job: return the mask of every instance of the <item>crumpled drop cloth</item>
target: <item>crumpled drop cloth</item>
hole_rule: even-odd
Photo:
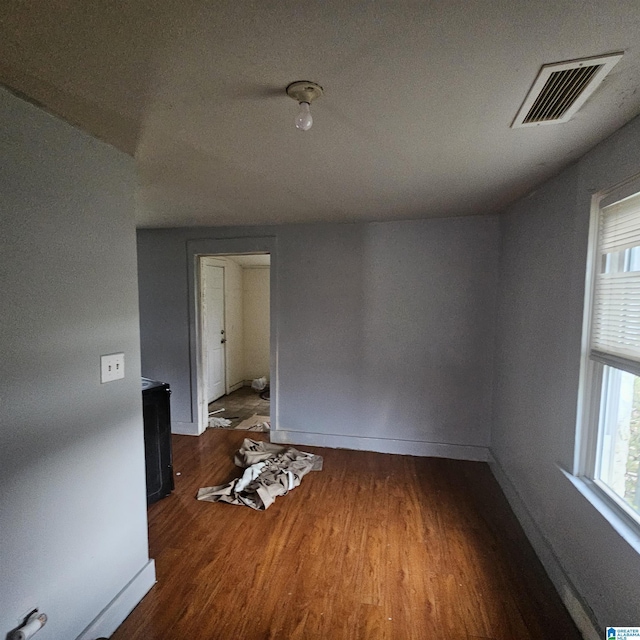
[[[210,428],[224,428],[228,427],[232,424],[230,419],[220,417],[213,416],[209,417],[208,426]]]
[[[323,460],[321,456],[303,452],[291,447],[285,447],[266,442],[256,441],[246,438],[233,460],[237,466],[245,468],[243,475],[227,484],[199,489],[197,495],[198,500],[215,502],[220,501],[240,505],[245,505],[257,510],[266,510],[278,496],[285,495],[292,489],[299,485],[302,479],[309,471],[322,469]]]

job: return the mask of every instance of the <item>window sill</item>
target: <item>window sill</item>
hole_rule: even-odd
[[[590,503],[609,523],[618,534],[640,555],[640,527],[615,505],[594,482],[584,477],[577,477],[568,472],[561,467],[558,467],[563,474],[573,485]]]

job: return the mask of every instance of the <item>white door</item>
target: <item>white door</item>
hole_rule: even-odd
[[[202,291],[203,348],[205,371],[205,394],[208,404],[225,394],[225,336],[224,313],[224,267],[208,265],[203,258],[201,265]]]

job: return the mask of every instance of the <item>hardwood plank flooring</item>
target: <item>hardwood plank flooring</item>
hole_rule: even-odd
[[[441,637],[468,640],[545,640],[551,637],[573,640],[581,638],[508,506],[487,465],[480,463],[301,447],[324,456],[324,471],[307,474],[301,485],[264,512],[227,504],[196,501],[198,487],[220,484],[240,474],[231,462],[244,437],[263,439],[267,434],[208,429],[201,437],[174,436],[174,467],[177,472],[175,493],[149,508],[150,556],[156,560],[158,583],[111,638],[120,640],[430,640]]]

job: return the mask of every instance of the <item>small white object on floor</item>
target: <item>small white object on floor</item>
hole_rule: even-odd
[[[224,418],[214,417],[210,417],[208,426],[211,428],[220,428],[229,427],[232,421]]]
[[[267,380],[266,377],[261,377],[259,378],[253,379],[251,386],[255,391],[262,391],[266,388],[267,384]]]
[[[209,414],[207,415],[211,416],[218,413],[226,411],[225,410],[225,408],[222,408],[209,412]]]

